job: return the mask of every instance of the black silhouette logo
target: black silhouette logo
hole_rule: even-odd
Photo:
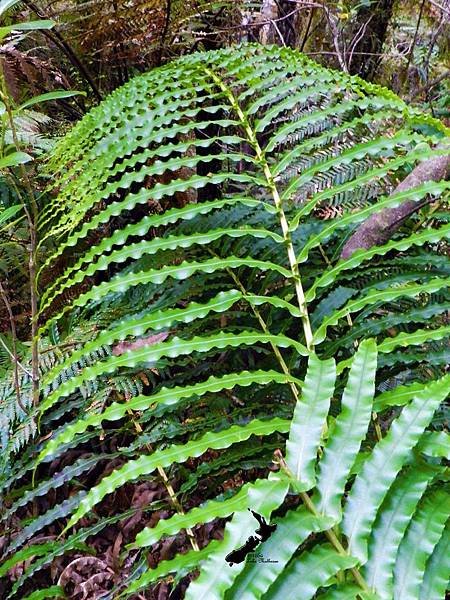
[[[250,509],[248,509],[253,515],[259,523],[259,527],[255,532],[255,536],[250,536],[246,541],[244,545],[228,554],[225,559],[229,564],[229,566],[243,562],[248,554],[254,550],[259,544],[267,540],[277,528],[277,524],[269,525],[262,516]]]

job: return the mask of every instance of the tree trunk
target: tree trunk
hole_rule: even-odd
[[[355,24],[352,29],[353,39],[349,49],[347,59],[349,63],[349,73],[360,76],[366,80],[371,81],[374,77],[381,59],[379,55],[382,51],[386,37],[389,24],[392,17],[393,9],[395,0],[378,0],[374,3],[370,3],[368,7],[363,5],[359,8],[355,20]]]
[[[341,254],[342,259],[348,258],[354,252],[359,249],[367,249],[387,242],[407,218],[426,204],[432,201],[433,196],[421,201],[408,200],[394,208],[388,208],[374,214],[361,224],[345,244]],[[448,179],[450,175],[450,153],[434,157],[419,164],[413,170],[396,188],[393,194],[408,190],[428,181],[438,181]],[[450,151],[447,145],[447,151]]]
[[[288,0],[263,0],[260,17],[262,24],[259,34],[259,41],[264,44],[270,44],[285,45],[294,48],[298,47],[299,43],[300,28],[299,17],[300,13],[296,5]]]

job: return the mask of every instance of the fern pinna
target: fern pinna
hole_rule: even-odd
[[[133,80],[91,111],[59,144],[45,166],[52,194],[40,214],[40,240],[45,252],[37,284],[40,290],[41,402],[33,409],[25,379],[21,390],[26,411],[3,412],[2,478],[4,545],[0,574],[7,579],[8,598],[79,597],[86,592],[86,582],[69,584],[67,574],[75,561],[89,558],[89,547],[104,536],[115,538],[114,561],[98,546],[96,560],[109,567],[106,575],[89,582],[91,598],[150,598],[163,584],[188,598],[443,599],[449,574],[448,529],[449,500],[444,461],[450,455],[444,402],[448,392],[448,321],[450,268],[446,250],[450,228],[443,210],[413,216],[389,242],[339,259],[345,240],[369,215],[412,198],[446,204],[450,182],[429,182],[394,195],[392,189],[419,161],[447,152],[440,143],[447,132],[440,123],[413,110],[387,90],[321,67],[293,50],[247,45],[188,56]],[[256,558],[229,565],[224,559],[253,535],[258,524],[249,508],[278,527],[256,550]],[[144,488],[146,501],[134,503],[124,492]]]

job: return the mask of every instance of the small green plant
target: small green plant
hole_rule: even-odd
[[[10,589],[10,599],[35,591],[39,575],[56,557],[75,552],[86,554],[88,541],[137,512],[134,506],[105,515],[101,507],[107,496],[136,481],[163,482],[167,517],[135,534],[125,533],[120,562],[123,578],[106,597],[128,598],[164,578],[186,586],[185,598],[345,598],[418,599],[443,597],[448,566],[448,499],[444,461],[449,449],[442,404],[448,394],[448,290],[450,266],[444,250],[450,227],[444,215],[409,222],[388,243],[340,258],[342,247],[355,228],[371,214],[409,199],[448,199],[449,181],[430,182],[394,195],[391,190],[418,162],[449,151],[437,146],[447,132],[440,123],[411,109],[389,91],[319,66],[293,50],[248,45],[191,56],[132,80],[89,113],[58,145],[45,166],[55,193],[38,214],[39,243],[49,249],[35,280],[40,294],[38,332],[40,401],[20,416],[5,384],[3,467],[4,521],[23,518],[27,506],[54,489],[60,498],[49,509],[13,527],[0,574],[34,556]],[[274,563],[228,565],[224,559],[256,530],[249,508],[278,524],[275,533],[256,550]],[[146,554],[171,537],[188,546],[149,569]],[[68,483],[87,476],[99,461],[121,461],[89,486]],[[57,522],[59,538],[48,543],[32,543],[39,532]],[[223,539],[206,543],[200,533],[205,523],[223,530]],[[49,477],[48,464],[56,464],[71,450],[86,451],[76,457]],[[159,501],[146,506],[143,513],[159,510]]]
[[[14,374],[14,387],[20,412],[25,414],[26,410],[21,398],[19,375],[19,367],[32,381],[34,405],[38,403],[39,387],[39,364],[37,331],[38,303],[36,290],[37,240],[37,224],[39,209],[38,194],[34,187],[31,174],[24,165],[33,161],[33,154],[38,154],[46,146],[36,129],[40,121],[45,121],[45,116],[32,111],[31,108],[49,101],[62,99],[74,96],[81,92],[62,90],[49,92],[30,98],[17,106],[8,88],[3,56],[0,60],[0,116],[1,120],[0,147],[0,183],[6,192],[3,200],[1,222],[5,224],[0,233],[0,247],[2,251],[3,266],[0,284],[0,295],[8,313],[11,331],[11,349],[2,340],[2,346],[11,355]],[[7,289],[19,286],[23,292],[24,278],[29,291],[21,296],[29,296],[31,319],[31,346],[32,362],[30,372],[21,365],[17,351],[18,342],[15,322]],[[10,24],[0,27],[0,46],[6,42],[12,33],[23,32],[28,34],[38,30],[47,30],[53,28],[54,22],[50,20],[38,20]],[[3,21],[7,12],[17,4],[19,0],[1,0],[0,5],[0,17]],[[23,263],[28,264],[28,269],[23,267]],[[27,224],[23,228],[23,220]]]

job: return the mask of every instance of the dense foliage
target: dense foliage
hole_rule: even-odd
[[[160,580],[186,598],[443,598],[448,577],[448,498],[444,460],[449,452],[444,401],[449,390],[448,359],[449,265],[445,241],[449,235],[448,214],[439,209],[448,201],[449,181],[425,182],[414,189],[392,195],[393,188],[421,161],[447,152],[440,143],[448,132],[441,123],[412,109],[388,90],[320,66],[293,50],[245,44],[231,49],[190,55],[132,80],[87,114],[59,143],[45,166],[48,187],[39,204],[39,344],[40,402],[33,402],[29,369],[20,370],[20,403],[12,374],[5,374],[1,389],[2,448],[0,481],[3,506],[4,557],[0,574],[8,577],[6,598],[86,597],[135,598]],[[435,198],[434,210],[411,218],[389,242],[340,258],[342,247],[357,226],[370,215],[408,199],[423,200]],[[256,522],[248,507],[276,523],[278,528],[256,551],[275,562],[227,564],[224,558],[256,531]],[[76,580],[76,563],[93,573],[87,580]],[[114,553],[107,556],[100,537],[113,539]],[[29,348],[21,348],[21,363],[30,363]]]

